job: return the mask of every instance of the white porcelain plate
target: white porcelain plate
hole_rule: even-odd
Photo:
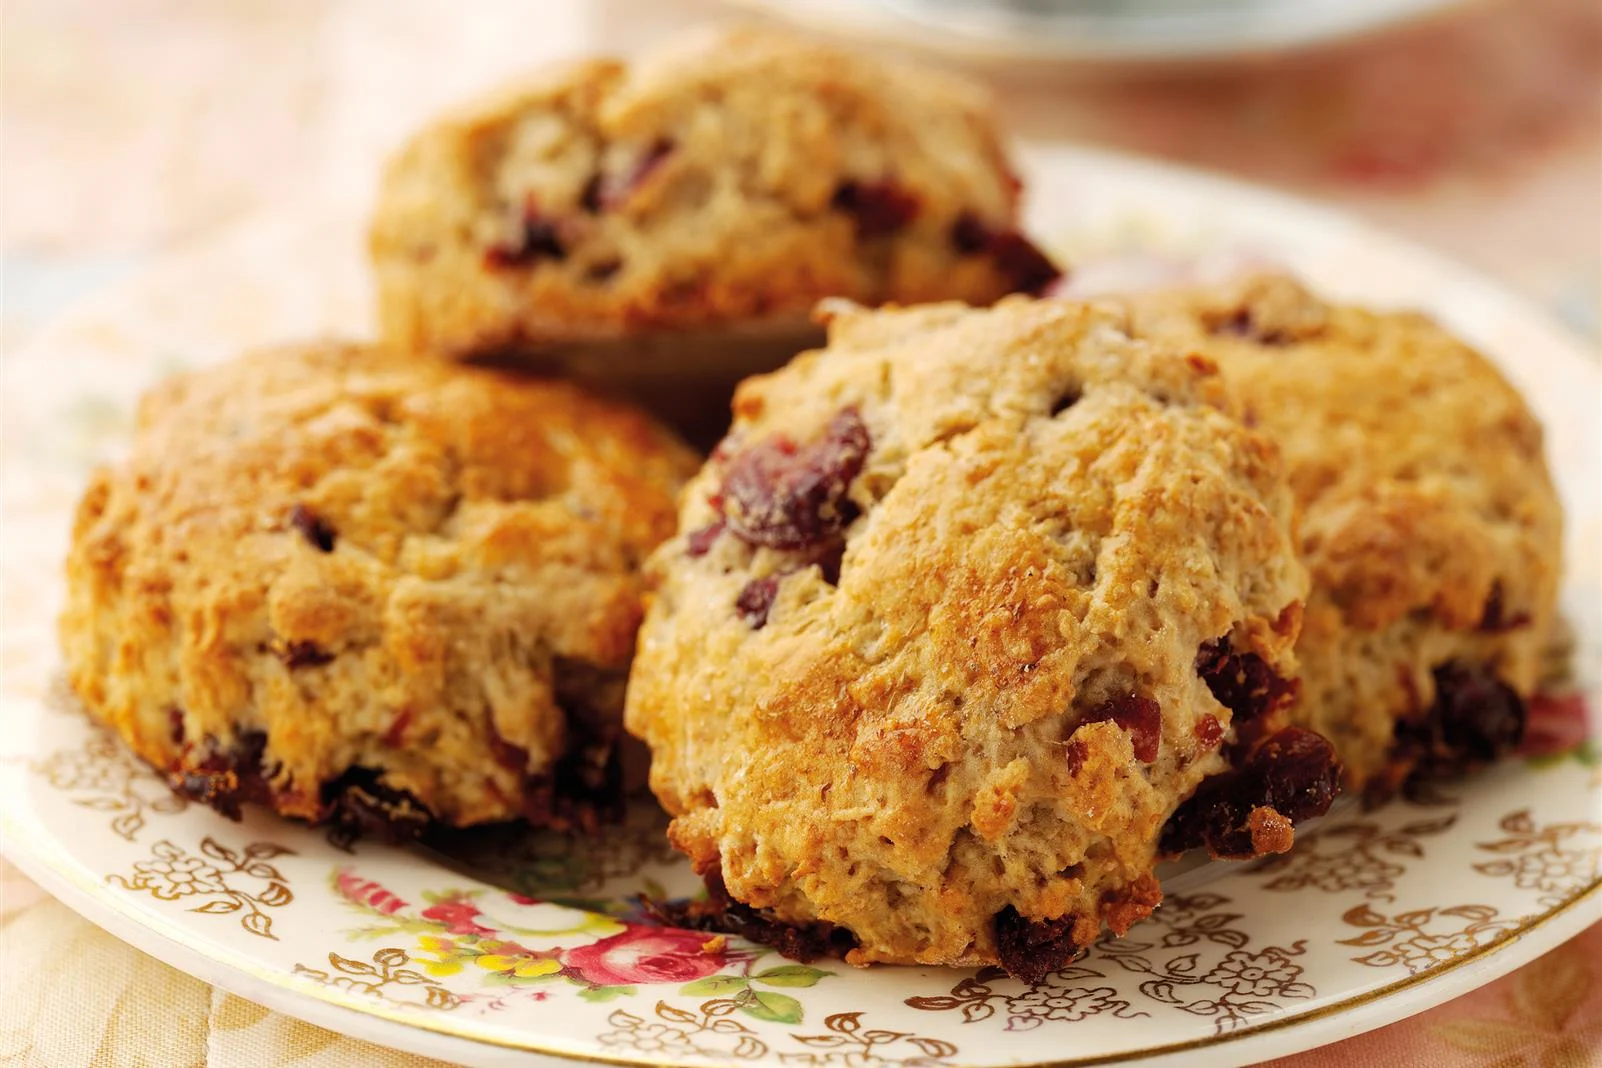
[[[271,1007],[381,1043],[475,1064],[538,1064],[550,1055],[619,1063],[994,1065],[1115,1062],[1146,1055],[1188,1064],[1239,1063],[1302,1049],[1380,1025],[1471,989],[1602,918],[1602,752],[1588,737],[1585,694],[1595,695],[1601,625],[1598,402],[1602,372],[1582,348],[1485,282],[1348,220],[1261,191],[1146,163],[1082,151],[1030,151],[1032,226],[1083,267],[1075,284],[1086,289],[1221,270],[1253,260],[1285,263],[1334,296],[1426,307],[1498,359],[1538,409],[1569,515],[1565,609],[1577,637],[1577,678],[1536,703],[1528,751],[1479,777],[1369,812],[1353,805],[1330,815],[1287,856],[1254,866],[1212,864],[1175,874],[1157,915],[1033,988],[988,971],[792,964],[764,947],[649,926],[634,903],[637,892],[688,894],[694,880],[664,845],[654,817],[586,840],[544,835],[464,841],[452,856],[340,840],[257,813],[236,824],[178,798],[85,720],[61,691],[54,632],[70,513],[90,462],[118,447],[139,391],[172,370],[223,358],[252,345],[323,331],[366,333],[368,297],[359,254],[359,212],[269,220],[178,256],[64,320],[8,362],[3,397],[3,692],[0,696],[0,823],[7,855],[63,900],[127,941],[199,977]]]

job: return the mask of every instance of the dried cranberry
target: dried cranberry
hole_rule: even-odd
[[[1298,728],[1284,728],[1267,739],[1248,755],[1241,767],[1205,779],[1192,796],[1179,806],[1165,825],[1159,842],[1162,853],[1177,854],[1202,845],[1215,857],[1244,858],[1258,855],[1249,821],[1255,809],[1269,809],[1294,822],[1325,813],[1339,790],[1339,766],[1332,746],[1319,734]]]
[[[597,173],[590,177],[580,191],[579,202],[580,207],[589,214],[596,214],[600,212],[603,206],[602,197],[605,183],[601,174]]]
[[[1039,249],[1021,234],[1014,231],[996,235],[990,243],[989,254],[995,261],[998,268],[1009,280],[1013,291],[1030,294],[1039,294],[1062,276],[1061,270]]]
[[[772,946],[784,956],[804,963],[825,956],[841,957],[858,946],[858,939],[847,929],[827,922],[793,923],[777,920],[769,910],[754,908],[733,900],[728,893],[718,869],[714,867],[703,879],[708,892],[706,901],[665,902],[643,897],[644,908],[657,920],[677,928],[733,934],[750,941]]]
[[[1527,612],[1508,614],[1504,602],[1505,594],[1501,583],[1498,579],[1491,587],[1478,628],[1481,632],[1492,633],[1501,633],[1517,629],[1529,625],[1532,616]]]
[[[948,235],[954,248],[962,255],[986,254],[993,259],[999,271],[1008,278],[1012,291],[1039,294],[1062,276],[1061,270],[1037,247],[1017,231],[994,231],[974,215],[965,212],[954,221]]]
[[[1425,774],[1442,774],[1484,764],[1517,747],[1522,740],[1527,713],[1521,697],[1483,665],[1451,660],[1433,670],[1436,689],[1435,701],[1423,716],[1400,720],[1396,728],[1397,748],[1405,755],[1416,755],[1418,769]]]
[[[543,259],[563,260],[567,254],[567,249],[555,223],[540,214],[531,198],[523,212],[519,237],[515,244],[498,244],[488,249],[485,255],[486,266],[495,269],[518,268],[530,266]]]
[[[964,212],[954,222],[951,228],[950,237],[952,243],[959,253],[966,255],[976,254],[985,250],[988,246],[992,236],[991,231],[972,213]]]
[[[279,659],[290,669],[321,666],[335,660],[335,655],[310,641],[292,641],[283,645],[278,651]]]
[[[1087,747],[1082,740],[1070,739],[1064,753],[1066,767],[1071,776],[1076,776],[1082,768],[1088,753]]]
[[[686,537],[686,554],[694,559],[705,555],[724,531],[726,524],[724,520],[720,519],[691,532]]]
[[[844,544],[842,540],[836,539],[825,545],[812,561],[818,566],[822,580],[831,586],[838,586],[843,564]]]
[[[1087,716],[1083,722],[1090,723],[1110,720],[1129,734],[1136,758],[1146,764],[1156,760],[1160,747],[1162,722],[1160,705],[1155,700],[1130,693],[1115,697],[1103,702]]]
[[[815,547],[832,537],[854,518],[857,510],[848,497],[849,486],[863,468],[871,444],[867,429],[854,407],[838,412],[820,438],[802,447],[779,435],[746,448],[729,460],[719,498],[732,533],[751,544],[783,549]]]
[[[1074,917],[1035,921],[1026,919],[1010,904],[995,915],[993,923],[999,961],[1010,975],[1026,983],[1036,984],[1072,961],[1082,948],[1073,939]]]
[[[262,763],[268,736],[259,731],[244,731],[225,749],[216,748],[215,740],[208,737],[205,741],[208,751],[193,767],[168,776],[168,785],[174,792],[211,807],[231,820],[240,820],[243,803],[268,803],[273,795]]]
[[[1201,645],[1196,660],[1196,670],[1220,704],[1231,710],[1236,727],[1288,705],[1299,691],[1299,680],[1282,678],[1256,653],[1234,653],[1228,635]]]
[[[301,534],[306,541],[324,553],[331,552],[335,545],[337,534],[333,527],[328,524],[309,508],[302,504],[297,503],[290,512],[289,522],[291,527]]]
[[[1218,745],[1223,735],[1223,728],[1220,722],[1216,717],[1209,715],[1204,715],[1195,723],[1194,732],[1198,742],[1204,749],[1212,749]]]
[[[363,766],[353,766],[322,787],[322,802],[336,824],[351,831],[388,841],[406,841],[419,837],[433,821],[432,813],[411,793],[382,785],[380,772]]]
[[[848,180],[838,187],[831,201],[833,207],[852,216],[858,237],[868,239],[888,236],[902,229],[916,217],[921,206],[917,197],[892,181],[862,181]]]
[[[395,717],[385,732],[382,741],[386,748],[398,748],[403,744],[406,732],[411,723],[413,717],[410,708],[403,708]]]
[[[739,617],[754,630],[761,630],[766,624],[769,613],[777,595],[780,579],[780,575],[771,575],[766,577],[750,580],[742,589],[736,599],[735,606]]]

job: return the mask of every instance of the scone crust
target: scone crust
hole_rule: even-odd
[[[1302,694],[1292,716],[1333,740],[1341,754],[1350,785],[1385,793],[1421,765],[1454,767],[1475,753],[1432,752],[1426,736],[1452,727],[1432,720],[1470,714],[1463,702],[1490,699],[1521,715],[1503,687],[1524,699],[1535,689],[1552,625],[1561,567],[1561,508],[1543,456],[1541,427],[1519,394],[1488,360],[1421,314],[1381,312],[1323,302],[1289,277],[1269,274],[1212,287],[1150,295],[1135,300],[1137,326],[1146,335],[1215,359],[1241,398],[1245,416],[1278,441],[1302,512],[1301,551],[1314,581],[1298,652],[1303,674]],[[1478,696],[1446,691],[1469,685]]]
[[[429,126],[402,148],[384,174],[370,240],[384,334],[398,344],[465,356],[637,333],[755,322],[803,322],[818,298],[837,295],[868,303],[949,299],[983,302],[1049,282],[1053,269],[1017,233],[1018,186],[999,139],[991,100],[980,87],[953,76],[874,59],[761,29],[737,28],[691,36],[631,66],[611,59],[570,64],[493,95]]]
[[[520,817],[546,821],[575,811],[562,791],[599,789],[621,710],[621,689],[642,608],[639,563],[674,525],[674,494],[696,463],[693,454],[649,418],[561,383],[523,380],[330,341],[266,351],[169,380],[146,395],[129,454],[96,473],[78,508],[67,569],[69,596],[60,627],[71,684],[91,711],[183,790],[228,810],[255,800],[299,818],[462,825]]]
[[[740,388],[733,431],[684,494],[680,533],[652,557],[653,594],[630,681],[626,725],[653,748],[652,788],[675,818],[669,834],[715,888],[761,914],[760,924],[839,925],[854,939],[853,962],[996,963],[998,913],[1026,924],[1056,922],[1075,945],[1086,945],[1104,925],[1120,932],[1161,900],[1152,872],[1164,823],[1238,740],[1230,715],[1198,674],[1198,651],[1221,638],[1287,678],[1307,578],[1294,553],[1291,503],[1273,446],[1226,415],[1227,399],[1212,368],[1129,338],[1120,310],[1009,298],[987,312],[950,304],[891,311],[834,308],[829,346]],[[788,484],[807,505],[765,507],[756,471],[799,458],[802,473]],[[1145,733],[1118,720],[1149,710]]]

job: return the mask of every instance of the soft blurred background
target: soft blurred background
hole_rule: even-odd
[[[294,212],[312,201],[366,197],[381,157],[420,116],[550,57],[591,50],[629,52],[687,23],[758,12],[762,5],[686,0],[273,0],[5,0],[3,45],[4,200],[0,236],[6,294],[1,341],[12,347],[45,317],[164,250],[259,212]],[[1020,137],[1069,139],[1155,155],[1326,198],[1474,265],[1551,309],[1577,331],[1596,337],[1602,274],[1602,5],[1592,0],[1486,0],[1445,9],[1392,30],[1311,51],[1197,65],[1011,62],[994,42],[967,35]],[[880,0],[927,18],[953,0]],[[905,36],[964,50],[963,39],[909,31]],[[797,0],[783,7],[793,15],[829,5]],[[871,47],[893,48],[882,30]]]
[[[1090,3],[1100,18],[1062,38],[970,0],[742,0],[472,0],[2,0],[0,41],[3,208],[0,212],[0,352],[10,355],[49,318],[163,255],[263,213],[298,213],[367,200],[381,159],[410,127],[443,105],[555,56],[594,51],[629,53],[685,24],[772,11],[856,37],[876,51],[919,44],[972,67],[996,86],[1016,135],[1102,145],[1202,167],[1331,201],[1474,266],[1540,305],[1594,345],[1602,333],[1602,5],[1593,0],[1483,0],[1471,4],[1395,0],[1219,0],[1249,17],[1187,50],[1180,36],[1118,37],[1109,19],[1163,3]],[[9,980],[0,1010],[0,1062],[44,1065],[394,1065],[423,1063],[292,1022],[157,965],[65,912],[0,861],[0,965]],[[1428,1015],[1291,1061],[1301,1066],[1379,1063],[1583,1065],[1602,1062],[1595,1024],[1602,1009],[1602,928],[1499,982]],[[1392,3],[1407,9],[1401,22],[1286,54],[1235,35],[1279,12],[1351,12]],[[1554,1023],[1536,1011],[1526,1047],[1469,1051],[1428,1039],[1458,1020],[1511,1019],[1540,1005],[1551,982],[1585,975],[1584,1009]],[[1050,13],[1057,0],[1013,0],[1014,9]]]

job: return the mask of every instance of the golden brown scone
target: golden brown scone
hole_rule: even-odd
[[[958,300],[986,304],[1009,292],[1039,290],[1059,273],[1018,231],[1018,182],[1008,164],[988,95],[978,85],[927,69],[890,63],[766,30],[743,28],[693,35],[631,66],[609,58],[567,65],[462,109],[424,129],[399,152],[383,178],[371,239],[383,332],[401,346],[439,349],[457,358],[508,353],[682,407],[707,394],[726,422],[729,389],[744,374],[771,369],[822,337],[807,317],[817,299],[837,295],[865,303]]]
[[[625,676],[642,607],[641,559],[674,529],[674,494],[696,465],[693,454],[643,414],[560,383],[525,380],[329,341],[267,351],[173,379],[145,397],[130,455],[96,474],[78,509],[68,565],[69,599],[60,627],[71,684],[90,709],[183,792],[235,814],[241,801],[261,802],[286,815],[412,832],[431,822],[458,826],[517,817],[563,823],[609,801]]]
[[[1148,295],[1133,301],[1142,334],[1215,359],[1242,399],[1246,418],[1278,440],[1303,514],[1300,543],[1314,584],[1298,649],[1304,684],[1293,718],[1333,740],[1345,765],[1349,785],[1387,793],[1414,770],[1440,771],[1487,761],[1517,743],[1555,610],[1561,556],[1561,509],[1543,459],[1541,428],[1518,394],[1488,361],[1422,316],[1327,305],[1286,277],[1261,276],[1214,288]]]
[[[653,748],[652,788],[675,819],[669,836],[708,880],[713,902],[675,914],[678,922],[720,923],[802,954],[847,947],[853,963],[1002,964],[1018,976],[1039,979],[1108,927],[1120,933],[1161,900],[1153,868],[1159,854],[1203,843],[1222,856],[1286,849],[1292,819],[1323,810],[1334,790],[1333,754],[1321,738],[1276,730],[1294,685],[1291,653],[1307,583],[1290,535],[1292,504],[1273,445],[1231,419],[1214,369],[1126,336],[1120,310],[1012,298],[985,312],[949,304],[894,311],[834,310],[828,347],[740,387],[732,432],[684,494],[679,534],[652,557],[653,595],[630,680],[626,725]]]

